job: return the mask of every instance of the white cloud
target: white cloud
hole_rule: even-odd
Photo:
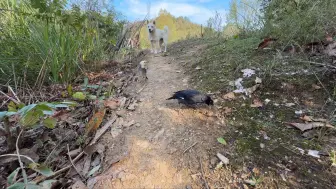
[[[190,18],[190,20],[196,23],[201,24],[206,24],[206,21],[215,14],[215,10],[211,10],[203,6],[197,5],[194,4],[196,3],[189,3],[167,2],[155,2],[151,4],[150,11],[151,15],[150,13],[151,18],[156,17],[161,9],[165,9],[166,10],[173,15],[177,17],[181,16]],[[147,4],[143,3],[139,0],[127,0],[128,7],[128,11],[124,13],[128,16],[130,16],[134,18],[141,19],[147,14]],[[223,10],[216,10],[224,17],[225,17],[225,13],[226,11],[222,9]],[[208,0],[198,0],[201,2],[210,1]]]

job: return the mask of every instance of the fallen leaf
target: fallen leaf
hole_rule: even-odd
[[[285,105],[286,107],[290,107],[295,106],[295,103],[286,103]]]
[[[254,167],[252,171],[254,174],[259,175],[260,174],[260,170],[258,168]]]
[[[51,169],[44,165],[39,164],[35,163],[30,163],[28,167],[41,174],[44,176],[49,177],[47,176],[52,176],[54,173]]]
[[[322,88],[318,85],[314,84],[312,84],[312,88],[315,90],[318,90]]]
[[[88,177],[91,176],[100,169],[100,165],[97,166],[93,168],[93,169],[89,171],[88,176],[87,174]]]
[[[97,143],[99,144],[87,145],[89,146],[85,147],[83,151],[86,153],[84,154],[91,155],[96,152],[100,154],[102,154],[105,150],[105,146],[101,144]]]
[[[258,88],[259,88],[260,84],[257,84],[249,88],[245,89],[246,96],[247,94],[248,96],[255,92]]]
[[[86,99],[86,95],[82,92],[77,92],[73,94],[72,97],[79,100],[85,100]]]
[[[220,137],[221,138],[217,138],[217,141],[222,144],[225,145],[227,145],[227,143],[224,138]]]
[[[311,129],[325,127],[334,129],[335,127],[330,124],[326,123],[318,122],[312,122],[308,123],[285,123],[287,124],[297,128],[301,130],[302,131],[310,130]]]
[[[314,120],[308,116],[305,115],[299,118],[302,120],[307,122],[311,122]]]
[[[102,122],[105,115],[105,110],[104,108],[94,114],[88,123],[87,122],[86,129],[86,134],[92,133],[92,132],[96,131]]]
[[[224,162],[222,163],[226,165],[229,164],[229,159],[227,158],[223,155],[219,153],[217,153],[217,157],[222,161],[220,162]]]
[[[198,181],[198,180],[201,175],[201,173],[197,173],[192,175],[191,176],[194,181]]]
[[[57,121],[55,118],[51,117],[47,118],[43,121],[44,126],[50,129],[51,129],[55,128]]]
[[[235,97],[235,93],[234,92],[230,92],[228,93],[224,95],[223,94],[223,99],[228,100],[233,100],[237,97]]]
[[[97,131],[94,138],[90,143],[90,145],[91,145],[97,142],[100,137],[106,132],[108,128],[110,128],[115,121],[116,121],[117,117],[118,116],[115,116],[109,120],[102,128]]]
[[[255,84],[261,84],[262,83],[262,79],[258,77],[256,77],[255,82]]]
[[[232,113],[232,108],[226,107],[222,108],[224,109],[224,113],[223,111],[224,114],[228,114]]]
[[[319,151],[315,150],[308,150],[308,155],[312,156],[313,157],[320,158]]]
[[[9,186],[15,183],[18,175],[18,171],[19,172],[21,168],[20,167],[18,168],[11,173],[7,178],[7,183]]]
[[[259,100],[261,99],[256,98],[253,100],[253,104],[252,104],[249,106],[256,108],[264,106],[263,105],[263,103]]]
[[[266,99],[264,100],[266,105],[272,100]]]
[[[88,189],[88,187],[86,187],[86,186],[82,181],[78,179],[71,187],[71,189]]]
[[[104,102],[104,106],[109,108],[113,110],[116,110],[117,109],[119,105],[119,101],[115,100],[105,100]]]
[[[244,182],[252,186],[255,186],[256,185],[256,181],[252,180],[245,180]]]

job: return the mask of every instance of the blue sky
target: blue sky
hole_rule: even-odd
[[[143,19],[147,12],[147,5],[150,1],[150,17],[151,19],[157,16],[160,9],[165,9],[173,15],[177,17],[180,16],[185,16],[189,18],[193,22],[200,24],[205,24],[209,17],[213,16],[216,10],[222,15],[225,16],[227,12],[229,5],[230,0],[114,0],[113,2],[114,6],[118,12],[122,13],[127,19],[131,21]]]

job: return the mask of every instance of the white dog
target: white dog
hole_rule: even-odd
[[[149,36],[149,40],[151,44],[151,52],[156,54],[157,52],[158,54],[157,47],[158,45],[159,47],[159,52],[163,52],[162,51],[161,47],[164,42],[165,48],[164,52],[168,51],[167,50],[168,38],[168,26],[164,26],[164,28],[163,30],[157,29],[155,25],[155,21],[154,21],[151,23],[150,24],[147,20],[147,27]]]

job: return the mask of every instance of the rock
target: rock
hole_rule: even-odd
[[[117,110],[116,115],[119,117],[124,117],[126,114],[127,113],[126,110],[123,109],[118,111]]]
[[[111,130],[111,134],[113,138],[114,138],[121,134],[122,133],[122,129],[118,128],[112,128]]]
[[[136,127],[140,127],[142,125],[140,123],[136,123],[135,125]]]
[[[214,157],[212,157],[210,161],[210,163],[213,167],[214,166],[217,164],[218,158]]]
[[[132,120],[129,122],[124,124],[124,127],[129,127],[135,124],[135,122],[136,121]]]
[[[198,66],[194,69],[199,70],[203,69],[199,66]]]
[[[122,97],[119,102],[119,106],[120,108],[124,108],[127,98],[126,97]]]
[[[230,164],[229,163],[229,159],[227,158],[223,155],[219,153],[217,153],[217,157],[226,165]]]
[[[265,148],[265,144],[261,143],[260,144],[260,148],[263,148],[261,149]]]
[[[189,184],[188,186],[187,184],[186,189],[192,189],[192,188]]]
[[[134,102],[129,105],[127,109],[129,110],[134,111],[137,106],[137,104],[135,100]]]
[[[164,127],[163,129],[162,129],[154,136],[152,140],[157,141],[159,137],[163,135],[165,131]]]

